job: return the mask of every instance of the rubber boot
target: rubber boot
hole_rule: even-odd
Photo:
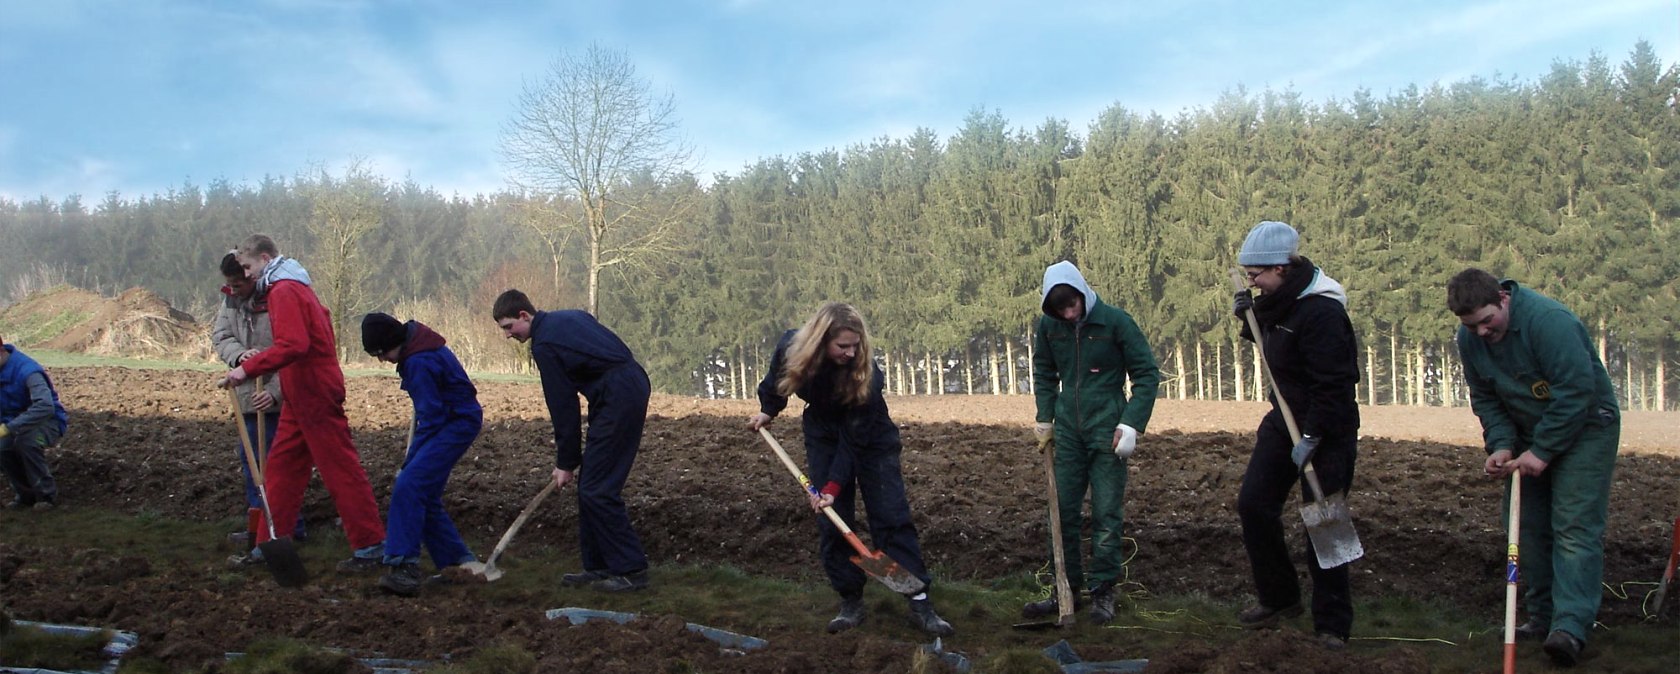
[[[865,607],[861,596],[857,597],[842,597],[839,611],[837,615],[829,621],[826,628],[828,633],[838,633],[858,626],[865,620]]]
[[[923,631],[931,635],[941,637],[948,637],[954,634],[953,626],[937,614],[930,599],[924,598],[922,599],[909,599],[909,606],[913,624]]]
[[[1103,583],[1092,589],[1090,618],[1093,623],[1099,625],[1105,624],[1112,620],[1115,616],[1116,591],[1111,583]]]

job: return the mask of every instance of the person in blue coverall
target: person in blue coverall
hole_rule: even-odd
[[[396,364],[402,387],[413,401],[412,437],[391,493],[383,563],[391,569],[377,582],[381,589],[400,596],[416,596],[423,581],[419,564],[422,543],[440,572],[476,560],[444,508],[442,495],[453,468],[478,436],[482,426],[482,412],[475,387],[443,336],[418,321],[401,322],[386,313],[369,313],[362,320],[363,349],[379,360]]]
[[[579,534],[583,571],[562,575],[562,585],[608,592],[644,590],[649,585],[647,556],[629,518],[621,493],[640,447],[651,389],[649,378],[626,344],[592,315],[581,310],[537,311],[527,295],[517,290],[507,290],[495,300],[492,316],[506,337],[530,344],[553,426],[556,454],[553,476],[557,488],[578,484]],[[589,402],[587,441],[583,437],[578,394]]]
[[[57,487],[43,450],[59,441],[67,430],[67,415],[45,370],[26,354],[0,339],[0,471],[4,473],[15,495],[7,507],[14,510],[30,509],[45,510],[55,507],[58,497]]]

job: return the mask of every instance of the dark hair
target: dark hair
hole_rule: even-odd
[[[220,270],[223,276],[228,277],[245,277],[245,271],[238,260],[237,254],[233,252],[228,252],[222,259],[220,263]]]
[[[499,295],[493,305],[492,316],[493,320],[499,321],[505,318],[517,318],[521,311],[534,315],[537,311],[528,297],[522,292],[516,289],[509,289]]]
[[[1084,293],[1068,284],[1056,284],[1046,295],[1043,307],[1046,311],[1059,316],[1060,312],[1072,306],[1077,302],[1082,302],[1085,298]]]
[[[274,257],[279,256],[278,247],[271,238],[263,234],[253,234],[238,246],[239,253],[246,256],[252,256],[260,254],[264,254]]]
[[[1497,279],[1486,271],[1476,268],[1467,268],[1454,276],[1447,284],[1447,306],[1455,315],[1462,316],[1472,313],[1484,306],[1498,304],[1501,300],[1502,287]]]

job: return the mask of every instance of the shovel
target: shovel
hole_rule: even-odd
[[[239,428],[245,458],[252,473],[252,481],[257,486],[263,505],[263,516],[270,538],[257,546],[262,553],[265,564],[277,583],[284,588],[302,587],[307,581],[307,572],[291,540],[277,537],[273,525],[273,512],[270,506],[262,466],[258,462],[252,447],[250,435],[242,419],[237,390],[229,388],[228,393],[235,420]]]
[[[899,564],[883,553],[870,550],[831,507],[823,507],[823,511],[852,546],[857,553],[851,560],[868,574],[899,594],[912,595],[922,592],[926,587],[925,583],[902,568]],[[808,493],[820,497],[820,494],[768,430],[761,427],[759,431],[786,467],[796,478]]]
[[[483,577],[485,581],[492,582],[502,577],[504,572],[496,566],[496,562],[508,546],[515,535],[541,503],[555,488],[556,482],[551,477],[546,484],[519,514],[501,538],[485,563],[470,562],[460,565],[470,572]]]
[[[1075,623],[1074,613],[1076,602],[1066,574],[1059,506],[1059,499],[1054,470],[1054,443],[1052,438],[1041,451],[1045,456],[1054,567],[1057,598],[1058,616],[1055,621],[1041,621],[1018,623],[1011,626],[1017,629],[1038,630],[1059,627],[1070,626]]]
[[[1518,570],[1519,552],[1518,546],[1520,523],[1520,496],[1521,490],[1520,473],[1514,471],[1511,476],[1511,486],[1509,500],[1509,517],[1507,542],[1508,556],[1506,575],[1506,596],[1503,653],[1503,674],[1514,674],[1515,670],[1518,585],[1519,574]]]
[[[1344,492],[1325,497],[1310,459],[1305,465],[1303,473],[1314,500],[1301,505],[1301,514],[1320,567],[1324,569],[1331,569],[1358,559],[1363,556],[1363,549],[1352,521],[1351,511],[1346,502]],[[1256,343],[1260,348],[1261,362],[1266,372],[1272,391],[1289,432],[1292,442],[1299,443],[1301,434],[1291,411],[1271,372],[1265,357],[1263,333],[1251,307],[1245,317]],[[1241,270],[1233,267],[1230,271],[1232,281],[1239,291],[1247,288]]]

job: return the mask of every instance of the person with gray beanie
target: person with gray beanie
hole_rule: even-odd
[[[1285,539],[1282,513],[1291,493],[1301,481],[1304,468],[1310,460],[1327,495],[1349,489],[1354,474],[1359,414],[1354,392],[1359,379],[1356,339],[1346,307],[1347,297],[1343,287],[1298,252],[1299,233],[1287,223],[1265,220],[1250,230],[1237,257],[1251,286],[1262,292],[1254,298],[1247,287],[1234,293],[1234,313],[1240,318],[1252,309],[1263,335],[1253,335],[1245,320],[1240,331],[1244,338],[1261,344],[1276,387],[1300,426],[1301,441],[1293,441],[1275,396],[1273,406],[1261,422],[1237,501],[1243,540],[1255,582],[1258,604],[1240,613],[1238,623],[1249,629],[1268,627],[1302,613],[1300,587]],[[1307,557],[1312,586],[1312,617],[1318,641],[1331,650],[1344,649],[1353,621],[1348,565],[1321,569],[1307,536]]]

